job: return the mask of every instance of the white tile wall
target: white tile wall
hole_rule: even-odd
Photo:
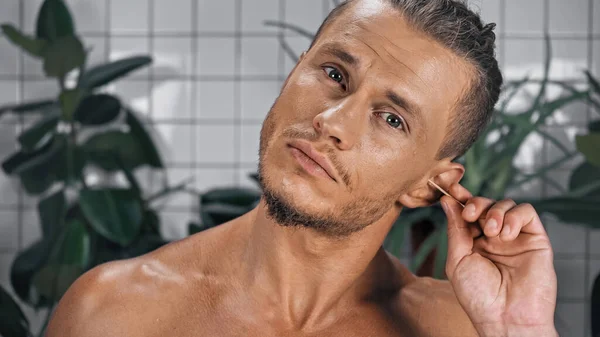
[[[278,29],[264,26],[262,21],[282,19],[314,32],[331,6],[329,0],[67,0],[76,18],[76,24],[87,46],[93,47],[89,58],[92,64],[135,54],[151,53],[155,60],[151,70],[143,70],[109,88],[141,113],[154,119],[169,169],[168,176],[172,184],[192,176],[196,179],[192,185],[199,190],[228,185],[257,186],[246,175],[256,172],[261,121],[277,96],[283,79],[294,65],[281,49],[277,39]],[[554,55],[551,76],[555,79],[582,80],[581,70],[590,66],[600,76],[600,4],[595,0],[471,0],[471,5],[482,14],[484,22],[497,22],[498,54],[506,79],[519,79],[528,74],[541,78],[544,55],[543,33],[546,26],[551,36]],[[586,316],[586,300],[591,282],[600,269],[600,230],[589,230],[544,218],[556,255],[556,267],[559,278],[559,304],[557,310],[557,324],[563,336],[583,337],[590,320]],[[36,221],[35,198],[20,196],[17,182],[0,175],[0,253],[0,268],[1,284],[8,284],[8,269],[15,250],[39,238],[39,225]],[[18,82],[21,55],[0,36],[0,105],[14,101],[56,96],[57,88],[55,81],[43,80],[41,63],[23,55],[24,82]],[[181,194],[165,203],[162,232],[169,238],[176,239],[186,235],[187,222],[198,216],[192,211],[198,204],[193,197]],[[573,132],[583,131],[589,114],[584,106],[575,104],[564,109],[545,128],[558,137],[560,142],[572,150]],[[40,0],[0,1],[0,22],[9,21],[19,26],[22,17],[25,30],[32,33]],[[511,191],[511,196],[537,197],[556,193],[554,188],[538,180]],[[12,151],[17,128],[4,119],[0,123],[0,149],[3,158]],[[546,162],[558,157],[558,148],[533,137],[529,157],[544,153]],[[287,32],[286,41],[298,55],[308,47],[310,40]],[[564,186],[568,181],[568,169],[580,163],[574,161],[548,174]],[[28,309],[28,314],[38,326],[41,322]],[[593,40],[587,41],[591,32]]]
[[[197,30],[200,32],[227,32],[232,33],[236,30],[235,13],[235,0],[221,0],[217,1],[211,0],[198,0],[197,13]]]
[[[544,19],[543,15],[532,15],[532,13],[544,13],[545,1],[540,0],[514,1],[506,1],[505,13],[506,17],[506,34],[515,34],[542,35],[544,30]]]
[[[316,32],[324,18],[325,18],[322,3],[323,5],[323,0],[306,0],[302,1],[289,1],[285,2],[285,15],[286,21],[310,31]]]
[[[0,210],[0,216],[2,220],[0,223],[0,231],[3,235],[0,235],[0,250],[5,251],[9,251],[18,249],[19,245],[19,212],[15,210]]]
[[[13,46],[8,40],[2,39],[0,42],[0,59],[4,61],[0,63],[0,75],[10,75],[17,76],[19,69],[19,54],[18,49]]]
[[[549,30],[551,34],[588,34],[588,29],[590,0],[571,0],[567,1],[559,0],[549,0]]]
[[[558,279],[558,295],[559,299],[574,300],[582,300],[585,298],[586,290],[585,286],[586,282],[585,276],[586,260],[579,258],[573,258],[565,259],[555,258],[555,267]]]
[[[154,32],[174,32],[178,33],[185,32],[190,32],[192,29],[192,0],[180,0],[176,1],[168,0],[154,0],[154,8],[153,12],[154,26]]]
[[[156,121],[163,120],[186,119],[190,119],[194,114],[192,111],[191,103],[192,95],[192,86],[190,81],[180,80],[165,80],[153,87],[152,105],[153,109],[152,114],[152,118]]]
[[[148,12],[149,14],[149,4],[148,0],[127,0],[125,1],[111,1],[110,6],[110,30],[113,34],[126,33],[144,33],[148,31],[149,23]],[[135,13],[135,20],[132,20],[132,16],[131,13]]]
[[[212,75],[231,76],[235,75],[235,64],[234,60],[235,56],[235,38],[198,38],[197,44],[197,48],[198,75],[208,76]]]
[[[278,76],[278,58],[279,44],[277,38],[263,37],[249,37],[242,40],[242,51],[243,55],[241,67],[242,75],[251,76]]]
[[[245,81],[241,83],[241,116],[243,120],[253,121],[257,121],[261,122],[265,117],[280,92],[281,85],[280,81]]]
[[[199,82],[196,86],[196,96],[198,100],[198,105],[197,116],[201,119],[213,119],[234,121],[235,115],[235,82],[231,81],[207,81],[205,82]],[[243,86],[245,82],[241,84]]]
[[[207,163],[226,164],[232,164],[235,160],[235,137],[234,126],[228,125],[198,125],[196,128],[197,137],[196,150],[198,162],[199,161]]]
[[[555,316],[555,323],[560,336],[585,336],[585,321],[584,317],[585,313],[582,303],[574,302],[576,303],[559,303],[557,306]]]
[[[242,125],[241,130],[240,144],[241,154],[241,162],[247,164],[258,164],[259,139],[261,126],[259,125]]]
[[[264,32],[272,31],[272,28],[264,26],[263,22],[266,20],[276,20],[280,17],[279,14],[280,8],[279,6],[280,0],[254,0],[252,1],[241,1],[242,8],[241,23],[242,31],[247,33]]]

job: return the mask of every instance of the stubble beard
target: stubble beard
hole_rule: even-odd
[[[301,210],[294,200],[294,196],[288,193],[279,193],[275,183],[268,175],[266,164],[269,153],[268,148],[275,131],[275,117],[271,110],[266,118],[261,131],[259,153],[259,169],[258,176],[263,195],[263,199],[266,205],[266,216],[282,227],[311,229],[327,237],[335,239],[342,239],[362,230],[383,217],[392,206],[391,195],[377,199],[363,197],[357,198],[350,202],[340,206],[338,212],[324,211],[311,213]]]

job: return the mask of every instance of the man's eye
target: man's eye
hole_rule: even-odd
[[[379,115],[385,120],[387,124],[394,128],[403,128],[404,126],[404,122],[401,117],[398,116],[394,114],[388,112],[384,112]]]
[[[329,77],[335,81],[341,84],[344,80],[343,74],[338,70],[335,68],[327,66],[328,67],[324,67],[324,70],[328,76]]]

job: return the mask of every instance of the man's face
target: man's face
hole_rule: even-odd
[[[266,119],[261,132],[260,157],[260,173],[269,211],[281,225],[299,225],[311,227],[331,236],[347,235],[375,222],[402,202],[402,197],[422,187],[438,167],[437,152],[441,145],[456,104],[468,88],[470,67],[467,63],[439,44],[409,27],[396,10],[384,1],[357,1],[325,29],[315,45],[304,55],[290,75]],[[321,166],[309,158],[321,157]]]

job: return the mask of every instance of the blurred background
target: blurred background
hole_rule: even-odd
[[[318,27],[337,1],[325,0],[66,0],[1,0],[0,23],[6,24],[0,37],[0,154],[3,172],[0,176],[0,333],[4,337],[39,335],[51,309],[74,279],[93,266],[111,260],[136,256],[242,214],[254,206],[261,195],[255,180],[260,126],[297,56],[306,49]],[[598,278],[600,271],[600,207],[600,87],[600,1],[592,0],[470,0],[469,4],[487,22],[497,22],[497,54],[506,82],[496,118],[480,142],[462,160],[468,168],[464,183],[473,193],[495,198],[509,197],[533,203],[541,214],[553,243],[559,287],[556,323],[562,337],[590,337],[600,322]],[[438,207],[408,211],[406,219],[399,221],[386,241],[385,246],[420,275],[442,277],[445,244],[444,221]]]

